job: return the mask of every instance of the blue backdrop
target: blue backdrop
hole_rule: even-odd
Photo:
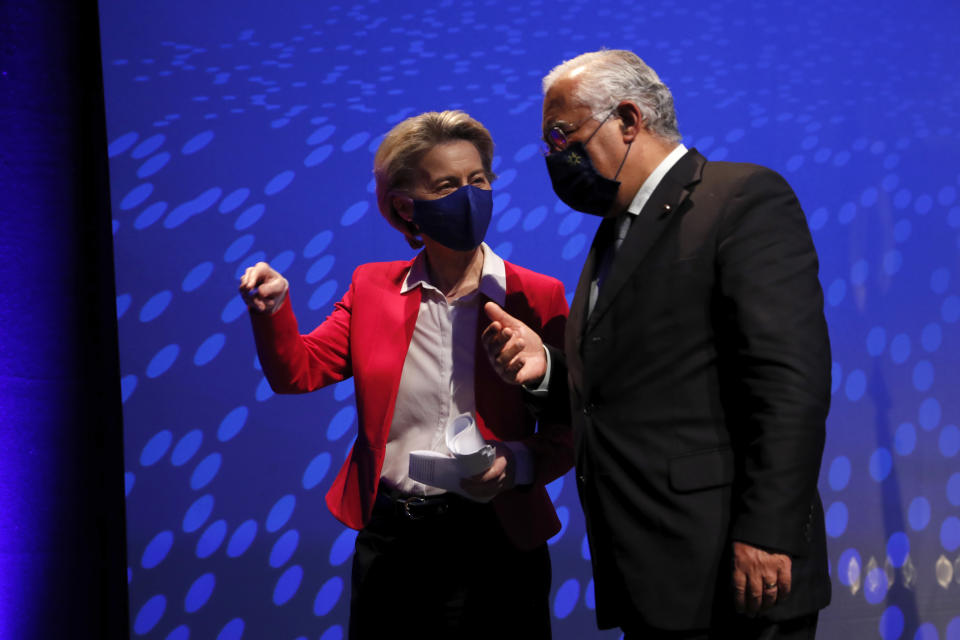
[[[597,222],[561,205],[551,190],[539,149],[540,77],[561,60],[601,46],[633,49],[656,69],[675,94],[683,140],[710,158],[758,162],[782,172],[798,192],[817,245],[833,349],[833,401],[820,485],[827,515],[835,603],[822,615],[821,638],[960,639],[960,412],[958,247],[960,243],[958,69],[960,10],[955,3],[932,0],[872,5],[815,0],[785,9],[763,1],[678,2],[630,9],[620,2],[483,0],[345,3],[100,0],[115,244],[125,432],[130,604],[133,636],[171,640],[261,638],[337,640],[345,635],[353,533],[328,515],[322,497],[356,436],[356,415],[351,381],[303,397],[274,397],[260,371],[236,280],[247,266],[265,259],[289,278],[295,311],[304,330],[323,321],[359,263],[412,256],[401,236],[381,219],[373,197],[372,156],[386,130],[405,117],[427,110],[462,108],[488,126],[497,144],[494,218],[487,242],[510,261],[559,277],[572,292]],[[548,487],[565,528],[550,542],[555,571],[551,601],[556,638],[618,637],[595,631],[590,565],[575,488],[569,475]]]

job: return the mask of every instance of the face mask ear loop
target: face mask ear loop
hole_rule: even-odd
[[[601,122],[600,120],[600,125],[591,134],[583,144],[584,148],[592,139],[597,133],[603,125],[609,118],[613,113],[615,109],[614,109],[609,112]]]
[[[632,140],[628,145],[628,147],[618,168],[613,180],[617,180],[620,173],[627,157],[632,146]]]

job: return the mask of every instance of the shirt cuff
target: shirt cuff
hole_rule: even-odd
[[[535,397],[545,397],[548,395],[551,370],[551,358],[549,350],[544,343],[543,347],[546,361],[546,367],[544,375],[538,386],[533,387],[526,384],[522,385],[525,390]]]
[[[524,443],[519,441],[504,441],[503,444],[507,446],[513,454],[514,470],[514,481],[515,485],[531,485],[534,479],[533,461],[530,451]]]

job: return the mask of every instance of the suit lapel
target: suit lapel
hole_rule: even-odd
[[[590,288],[600,261],[602,252],[609,242],[614,231],[615,221],[611,218],[605,218],[598,227],[579,279],[571,305],[566,332],[565,351],[568,354],[579,354],[580,341],[587,319],[587,311],[589,299]]]
[[[381,388],[383,392],[373,392],[368,395],[370,421],[368,437],[376,447],[383,447],[387,440],[406,356],[416,326],[422,295],[422,287],[416,287],[403,295],[400,290],[412,262],[399,272],[383,291],[383,295],[377,300],[377,311],[366,317],[372,322],[363,324],[364,358],[370,359],[365,369],[371,373],[364,378],[371,382],[370,388]],[[402,325],[402,332],[390,329]]]
[[[695,149],[691,149],[670,169],[656,188],[642,210],[633,221],[629,231],[616,255],[609,274],[600,291],[597,302],[587,321],[586,331],[590,331],[609,308],[619,292],[647,255],[671,220],[675,217],[690,193],[689,188],[699,180],[705,160]]]
[[[518,408],[513,400],[515,389],[503,381],[493,368],[481,339],[482,333],[491,322],[483,310],[484,304],[492,299],[482,294],[479,303],[475,342],[474,371],[474,400],[477,427],[486,439],[497,438],[489,424],[498,428],[501,440],[510,432],[511,425],[523,423],[516,418]],[[510,263],[504,261],[506,295],[501,306],[508,314],[523,321],[529,321],[532,311],[520,280]]]

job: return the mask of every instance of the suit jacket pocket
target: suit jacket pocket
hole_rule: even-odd
[[[675,457],[669,460],[669,479],[671,488],[680,493],[691,492],[731,484],[734,476],[734,458],[732,449],[728,446],[716,449],[699,451]]]

